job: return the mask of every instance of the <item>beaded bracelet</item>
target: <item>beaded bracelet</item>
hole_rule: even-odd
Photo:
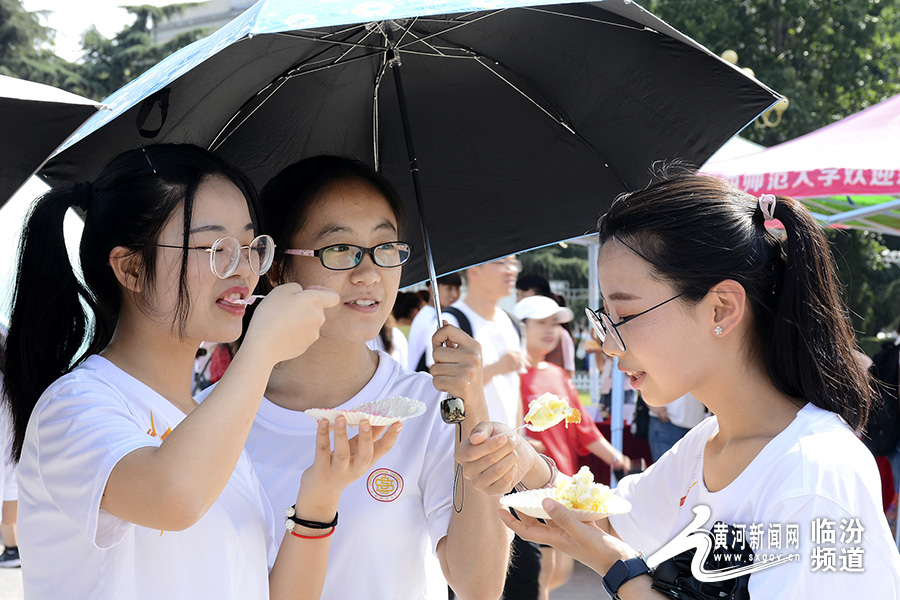
[[[338,513],[336,512],[334,519],[329,523],[308,520],[296,517],[296,505],[293,505],[285,510],[287,518],[285,522],[286,530],[293,532],[294,526],[299,525],[311,529],[325,529],[337,527],[338,519]]]

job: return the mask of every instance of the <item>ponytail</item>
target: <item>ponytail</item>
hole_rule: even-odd
[[[64,238],[63,225],[65,214],[76,199],[72,187],[48,191],[35,204],[27,217],[18,252],[16,277],[4,370],[4,393],[8,399],[16,399],[10,405],[14,432],[12,450],[15,460],[20,456],[27,422],[38,398],[49,385],[72,367],[85,339],[90,346],[88,317],[81,302],[94,308],[94,301],[77,278],[69,260]]]
[[[140,260],[142,295],[153,290],[156,267],[156,245],[162,228],[180,209],[183,213],[182,229],[184,237],[177,301],[173,316],[173,332],[183,336],[190,309],[186,272],[188,245],[194,195],[208,176],[227,177],[244,194],[255,230],[257,221],[254,187],[244,175],[204,149],[188,144],[163,144],[127,151],[114,158],[95,181],[49,191],[36,202],[28,217],[21,239],[6,357],[4,399],[11,411],[14,430],[12,455],[18,460],[21,454],[27,422],[41,394],[53,381],[108,345],[117,326],[123,291],[109,264],[110,251],[119,246],[128,249]],[[68,209],[75,206],[85,217],[79,252],[82,280],[76,276],[67,253],[63,231],[63,220]],[[150,296],[136,296],[137,308],[148,313],[155,311]]]
[[[777,269],[781,276],[775,285],[774,321],[766,347],[766,364],[775,385],[786,394],[807,399],[815,405],[840,415],[857,432],[864,428],[873,400],[872,386],[868,373],[857,358],[857,348],[847,308],[841,300],[832,256],[821,227],[803,205],[790,197],[777,197],[774,215],[783,225],[786,238],[782,247],[783,268]]]

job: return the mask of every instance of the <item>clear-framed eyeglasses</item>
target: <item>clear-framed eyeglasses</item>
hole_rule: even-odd
[[[202,250],[209,253],[211,270],[219,279],[226,279],[236,272],[240,262],[242,250],[247,250],[247,257],[251,271],[258,275],[264,275],[269,269],[273,261],[275,252],[275,244],[273,238],[268,235],[260,235],[252,240],[248,245],[241,245],[236,238],[229,236],[219,238],[210,246],[202,246],[188,247],[187,250]],[[183,246],[156,244],[156,247],[181,249]]]
[[[601,344],[605,344],[609,343],[609,349],[614,352],[626,352],[626,346],[618,329],[618,327],[638,317],[648,313],[684,295],[685,291],[639,313],[623,318],[618,323],[613,323],[611,318],[602,308],[598,311],[595,311],[589,307],[585,307],[585,313],[594,331],[600,340]]]
[[[498,266],[502,268],[511,269],[517,273],[521,273],[523,266],[521,261],[516,258],[512,257],[507,257],[507,258],[495,260],[486,264],[490,264]]]
[[[354,269],[360,264],[365,254],[369,254],[375,264],[380,267],[388,268],[399,267],[408,261],[412,252],[412,246],[405,242],[397,241],[383,243],[369,248],[351,244],[336,244],[313,250],[307,249],[285,249],[283,253],[297,256],[318,257],[322,265],[329,270],[341,271]]]

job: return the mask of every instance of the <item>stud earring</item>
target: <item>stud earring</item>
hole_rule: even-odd
[[[717,336],[721,335],[723,332],[723,331],[722,327],[718,326],[714,328],[714,334]]]

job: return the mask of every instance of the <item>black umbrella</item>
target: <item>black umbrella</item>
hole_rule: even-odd
[[[153,142],[191,142],[203,145],[244,170],[259,186],[294,160],[322,153],[350,155],[375,164],[397,187],[415,223],[420,214],[416,200],[423,202],[435,257],[433,266],[438,275],[505,255],[585,234],[617,194],[646,185],[654,161],[681,158],[697,165],[780,97],[633,3],[625,0],[485,10],[406,18],[417,11],[399,0],[379,15],[359,13],[380,3],[324,3],[301,7],[286,0],[263,0],[218,32],[176,53],[106,100],[113,110],[98,115],[40,172],[52,185],[94,178],[111,157],[126,149]],[[403,285],[426,278],[425,252],[417,252],[404,271]],[[464,10],[459,1],[428,2],[431,12]],[[406,235],[419,248],[417,231]]]
[[[3,134],[0,138],[0,158],[2,165],[0,172],[0,207],[4,204],[16,191],[75,130],[100,109],[99,103],[48,85],[0,75],[0,130]]]

